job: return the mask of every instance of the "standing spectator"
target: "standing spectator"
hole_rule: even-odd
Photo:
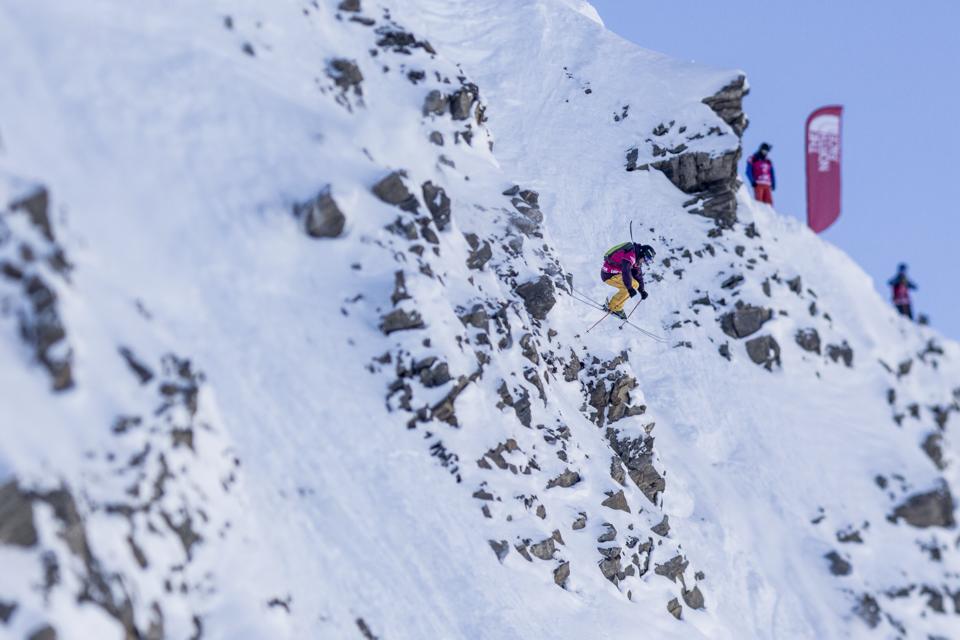
[[[901,263],[898,268],[897,274],[887,283],[892,288],[892,295],[893,303],[901,315],[905,315],[912,320],[913,316],[910,296],[909,291],[917,289],[917,286],[907,278],[907,264]]]
[[[773,206],[772,192],[775,188],[775,175],[773,165],[768,156],[772,146],[764,141],[760,146],[757,152],[747,159],[746,174],[749,181],[754,190],[756,200]]]

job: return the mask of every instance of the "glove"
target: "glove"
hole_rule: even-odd
[[[630,287],[627,291],[631,299],[632,298],[636,296],[638,292],[634,289]]]
[[[647,299],[649,294],[644,290],[642,291],[640,291],[641,298],[642,300],[646,300]]]

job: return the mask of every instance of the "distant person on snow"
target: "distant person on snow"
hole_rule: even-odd
[[[608,312],[622,319],[627,317],[623,310],[625,302],[639,293],[644,301],[648,296],[644,286],[643,275],[641,269],[641,263],[649,264],[655,255],[655,251],[651,246],[626,242],[613,247],[605,253],[603,265],[601,269],[601,278],[604,283],[618,290],[606,303],[605,307]]]
[[[907,264],[901,263],[898,268],[897,274],[887,283],[892,289],[892,295],[893,303],[900,314],[906,316],[912,320],[913,316],[909,290],[917,290],[917,286],[907,277]]]
[[[760,146],[757,152],[748,158],[746,169],[747,178],[754,189],[755,199],[773,206],[772,192],[775,188],[775,175],[773,165],[768,156],[772,146],[764,141]]]

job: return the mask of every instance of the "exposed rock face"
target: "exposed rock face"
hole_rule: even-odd
[[[732,127],[738,137],[743,134],[749,123],[748,119],[743,111],[743,98],[749,94],[745,76],[740,76],[735,80],[727,85],[717,93],[703,100],[722,120]]]
[[[423,115],[426,116],[431,114],[436,115],[442,115],[446,113],[448,102],[447,98],[438,90],[431,90],[424,99],[424,103],[422,109]]]
[[[14,308],[18,321],[21,336],[50,376],[54,391],[65,391],[73,387],[73,355],[60,314],[58,297],[49,275],[57,274],[63,276],[68,274],[70,266],[54,235],[49,213],[49,195],[45,188],[39,187],[30,191],[26,196],[10,203],[8,212],[0,209],[0,250],[8,253],[5,260],[1,260],[3,277],[19,284],[21,297]],[[21,237],[19,216],[25,215],[31,226],[43,237],[35,242],[35,235],[26,233]],[[38,257],[49,266],[53,274],[40,269]]]
[[[827,346],[827,354],[835,363],[842,360],[846,367],[852,367],[854,355],[852,348],[845,341],[840,345],[834,345],[832,344]]]
[[[796,343],[806,351],[821,354],[821,343],[818,331],[814,328],[799,329],[795,335]]]
[[[315,238],[334,238],[340,236],[344,229],[346,218],[331,195],[330,188],[328,184],[312,199],[302,203],[295,204],[293,211],[295,217],[302,221],[305,230],[308,235]]]
[[[380,328],[386,335],[398,331],[424,328],[425,325],[420,315],[416,310],[410,311],[402,309],[396,309],[383,316]]]
[[[481,270],[493,256],[492,247],[489,241],[485,240],[481,241],[477,235],[472,233],[466,233],[464,236],[468,243],[471,249],[467,259],[466,264],[469,269]]]
[[[913,495],[895,509],[892,516],[894,520],[904,519],[909,524],[917,528],[940,527],[951,528],[955,526],[954,511],[954,501],[948,485],[944,483],[932,491]]]
[[[735,338],[743,338],[751,335],[760,330],[764,323],[772,318],[772,310],[748,304],[740,303],[735,310],[720,317],[721,329],[729,336]]]
[[[704,597],[698,586],[694,586],[693,590],[689,590],[684,589],[682,592],[682,596],[685,603],[692,609],[696,610],[703,609],[705,605]]]
[[[842,576],[849,575],[852,571],[852,565],[835,551],[831,551],[824,556],[830,562],[829,570],[833,575]]]
[[[547,489],[555,487],[570,488],[581,481],[581,477],[578,472],[567,469],[557,477],[550,480],[547,485]]]
[[[605,507],[615,510],[625,511],[625,512],[630,513],[630,509],[627,502],[624,492],[622,490],[615,492],[607,492],[607,497],[601,504]]]
[[[659,575],[666,577],[672,582],[676,582],[677,578],[682,578],[684,572],[689,565],[689,562],[685,560],[681,555],[676,555],[664,564],[656,564],[654,568],[654,572]]]
[[[658,494],[665,489],[665,481],[653,465],[653,450],[654,438],[649,435],[636,438],[625,437],[620,438],[620,433],[611,427],[606,430],[606,436],[612,447],[627,468],[628,475],[652,503],[656,505]]]
[[[654,526],[651,530],[658,535],[664,537],[668,535],[670,530],[669,519],[668,515],[664,515],[663,520],[658,524]]]
[[[772,371],[773,365],[780,365],[780,348],[777,342],[772,336],[767,335],[751,339],[746,342],[746,347],[748,355],[753,362],[766,368]]]
[[[416,213],[419,207],[418,203],[415,197],[407,188],[403,180],[407,175],[403,172],[395,170],[382,179],[372,187],[372,192],[382,201],[400,208],[406,211]]]
[[[682,152],[686,145],[670,150],[677,155],[648,165],[637,166],[638,153],[636,148],[628,150],[626,169],[630,171],[651,167],[662,171],[673,184],[686,193],[696,196],[685,204],[689,212],[714,219],[718,226],[729,228],[737,221],[736,202],[736,191],[739,186],[737,168],[741,155],[740,147],[722,154],[714,155],[702,152]],[[744,76],[740,76],[717,93],[702,100],[741,137],[749,122],[742,111],[742,99],[748,92]]]
[[[570,562],[563,562],[554,570],[554,582],[559,586],[565,588],[566,582],[570,574]]]
[[[942,470],[947,466],[943,456],[942,439],[942,435],[937,432],[931,432],[924,440],[922,444],[922,448],[937,468]]]
[[[668,612],[678,620],[680,620],[682,615],[682,606],[677,598],[672,598],[667,604],[667,608]]]
[[[444,230],[449,223],[451,216],[451,202],[444,189],[428,181],[422,185],[422,190],[424,201],[436,225],[439,230]]]
[[[355,95],[361,95],[362,91],[361,84],[363,80],[363,76],[358,66],[355,61],[341,58],[329,60],[327,72],[337,86],[345,92],[352,89]]]
[[[29,495],[21,491],[15,480],[10,480],[0,486],[0,544],[12,545],[22,547],[33,547],[38,541],[37,532],[34,524],[33,505]]]
[[[549,276],[543,275],[534,280],[516,286],[516,293],[523,299],[525,307],[532,317],[539,320],[544,320],[549,312],[556,303],[554,284]]]
[[[649,165],[663,172],[670,181],[682,191],[695,197],[685,202],[688,212],[710,218],[716,221],[718,226],[729,228],[737,221],[736,206],[736,191],[738,187],[737,168],[741,155],[740,148],[717,156],[703,152],[684,153]]]
[[[453,93],[449,99],[450,109],[451,115],[454,120],[465,120],[469,118],[472,105],[477,101],[478,91],[474,85],[470,85],[462,88]]]

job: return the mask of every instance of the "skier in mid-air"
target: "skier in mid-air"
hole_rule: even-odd
[[[893,303],[900,314],[906,316],[912,320],[913,316],[911,301],[909,291],[918,289],[917,287],[907,276],[907,264],[901,263],[898,267],[897,274],[887,282],[892,289],[892,295]]]
[[[601,274],[601,278],[604,283],[618,290],[605,304],[605,310],[625,321],[627,317],[623,310],[624,305],[628,299],[639,294],[644,301],[649,296],[645,290],[641,264],[649,264],[655,255],[655,251],[651,246],[630,242],[626,242],[613,247],[605,253]]]

